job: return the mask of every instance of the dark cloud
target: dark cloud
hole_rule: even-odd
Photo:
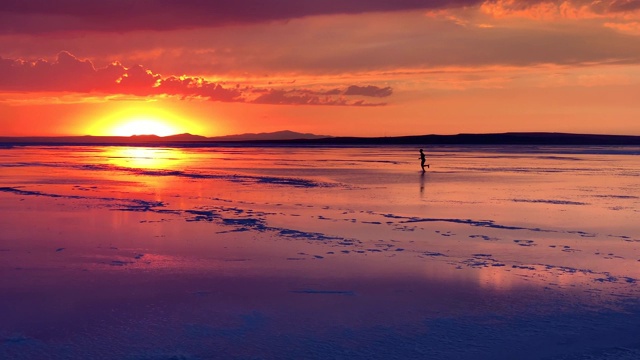
[[[640,9],[640,0],[612,0],[609,9],[614,12],[623,12],[634,11]]]
[[[281,90],[272,90],[260,95],[253,103],[264,104],[281,104],[304,105],[316,105],[320,104],[320,99],[316,96],[312,96],[304,93],[296,94],[287,91]]]
[[[343,91],[342,90],[335,88],[337,89],[332,89],[324,92],[323,94],[326,95],[337,95],[342,94]]]
[[[386,87],[382,88],[375,86],[371,85],[367,86],[361,86],[353,85],[348,87],[344,94],[345,95],[356,95],[372,97],[387,97],[391,95],[392,91],[391,87]]]
[[[80,60],[68,52],[60,52],[55,61],[38,60],[34,62],[0,58],[0,92],[60,92],[91,93],[108,95],[117,94],[141,96],[168,95],[186,98],[201,98],[213,101],[230,102],[242,102],[263,104],[326,105],[361,106],[382,105],[369,103],[359,100],[350,100],[347,95],[366,95],[362,92],[357,94],[348,94],[350,87],[345,90],[335,89],[324,91],[300,88],[288,89],[273,89],[234,85],[230,86],[212,82],[200,77],[176,76],[163,77],[140,65],[126,67],[117,61],[105,67],[97,68],[88,60]],[[381,89],[374,86],[356,88],[386,90],[391,93],[390,87]]]
[[[634,11],[640,9],[640,0],[605,0],[601,1],[581,0],[516,0],[507,2],[500,0],[317,0],[310,1],[298,0],[235,0],[231,1],[217,0],[107,0],[98,1],[77,0],[3,0],[0,4],[0,33],[43,34],[57,32],[124,32],[140,30],[152,30],[159,31],[213,27],[235,24],[244,24],[286,20],[310,16],[344,14],[358,14],[378,12],[392,12],[418,10],[431,10],[465,8],[488,4],[497,4],[502,8],[510,10],[524,10],[540,4],[549,4],[557,7],[567,5],[591,10],[596,13],[613,13]]]
[[[433,9],[474,5],[483,2],[479,0],[318,0],[311,1],[291,0],[235,0],[231,1],[215,0],[184,0],[180,1],[166,0],[108,0],[98,1],[76,0],[3,0],[0,5],[0,33],[42,33],[64,31],[83,31],[122,32],[140,30],[167,30],[221,26],[221,25],[278,21],[309,16],[339,14],[356,14],[374,12],[390,12],[423,9]]]
[[[320,95],[325,93],[319,93],[308,90],[271,90],[262,94],[252,101],[253,103],[262,104],[298,105],[321,105],[344,106],[381,106],[387,104],[381,103],[368,103],[362,100],[349,100],[345,97],[325,96]]]

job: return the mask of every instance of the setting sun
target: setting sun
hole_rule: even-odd
[[[157,103],[152,104],[146,103],[139,103],[137,104],[129,104],[117,109],[111,109],[108,114],[97,117],[97,121],[88,124],[84,134],[100,136],[120,136],[149,135],[166,136],[185,133],[198,134],[209,133],[202,121],[198,122],[195,118],[191,117],[179,111],[174,111],[169,107],[159,107]]]
[[[166,136],[179,133],[181,131],[161,120],[150,118],[133,118],[135,119],[126,120],[122,123],[114,127],[112,131],[114,136],[149,135]]]

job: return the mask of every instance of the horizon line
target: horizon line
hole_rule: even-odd
[[[139,137],[152,137],[161,139],[179,136],[189,136],[209,139],[240,136],[261,135],[269,135],[287,132],[303,135],[310,135],[319,138],[353,138],[370,139],[374,138],[378,139],[391,138],[416,137],[433,136],[450,136],[473,135],[479,136],[486,135],[565,135],[592,136],[611,136],[634,137],[640,137],[640,134],[599,133],[583,133],[550,131],[514,131],[498,132],[476,133],[463,133],[441,134],[436,133],[424,134],[416,134],[371,136],[351,135],[331,135],[308,133],[301,133],[289,130],[281,130],[272,132],[246,133],[209,136],[193,134],[187,132],[168,135],[144,134],[122,135],[93,135],[89,134],[77,135],[4,135],[0,134],[0,138],[84,138],[88,137],[99,138],[118,138],[127,139]]]

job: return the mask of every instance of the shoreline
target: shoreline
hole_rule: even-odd
[[[102,146],[165,146],[188,147],[283,146],[370,146],[393,145],[470,145],[503,146],[507,145],[574,146],[640,146],[640,136],[624,135],[578,134],[562,133],[497,133],[493,134],[424,135],[385,137],[327,137],[308,139],[266,139],[222,140],[218,138],[204,138],[200,137],[196,140],[175,140],[171,137],[143,136],[122,137],[108,136],[73,136],[51,137],[0,137],[0,145],[27,146],[83,146],[87,145]]]

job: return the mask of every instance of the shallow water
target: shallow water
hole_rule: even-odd
[[[640,268],[640,148],[626,147],[427,147],[428,172],[420,172],[417,149],[408,147],[316,148],[282,147],[144,148],[118,147],[20,147],[0,149],[0,345],[0,358],[95,358],[115,359],[218,358],[436,358],[443,359],[524,358],[633,358],[640,353],[640,345],[633,334],[640,330],[639,292]]]

